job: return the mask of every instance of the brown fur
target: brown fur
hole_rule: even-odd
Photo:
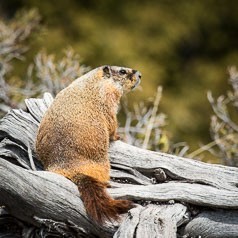
[[[37,153],[45,168],[46,169],[63,175],[73,181],[78,187],[87,212],[92,219],[101,224],[106,220],[114,219],[118,219],[119,214],[123,213],[132,207],[132,202],[124,200],[114,200],[106,193],[106,187],[109,179],[110,167],[108,156],[109,141],[118,139],[117,130],[117,120],[116,115],[119,102],[123,92],[128,92],[137,85],[140,80],[140,72],[131,69],[112,66],[103,66],[91,71],[87,74],[76,80],[70,85],[59,93],[41,121],[37,137],[36,146]]]

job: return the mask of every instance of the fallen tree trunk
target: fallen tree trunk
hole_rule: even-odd
[[[12,110],[1,120],[0,131],[0,236],[11,232],[7,227],[18,227],[17,232],[25,237],[44,237],[44,235],[52,235],[66,237],[114,237],[118,238],[143,237],[238,237],[238,230],[230,227],[238,227],[238,168],[219,165],[214,165],[171,155],[144,150],[118,141],[111,144],[109,152],[112,166],[111,175],[111,186],[108,190],[113,197],[130,199],[139,205],[122,218],[122,223],[108,223],[103,227],[99,227],[88,218],[76,186],[64,177],[59,175],[43,171],[40,163],[36,157],[34,147],[35,137],[41,118],[53,100],[50,94],[45,94],[43,99],[26,99],[27,111],[17,110]]]

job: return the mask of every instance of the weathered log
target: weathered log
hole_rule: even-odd
[[[176,238],[177,225],[183,223],[186,217],[186,212],[187,208],[181,204],[175,204],[171,205],[160,205],[162,206],[149,205],[145,207],[138,207],[130,210],[127,217],[122,223],[120,227],[112,238],[147,238],[151,237],[162,238],[168,237],[172,238],[172,237]]]
[[[0,162],[1,183],[0,188],[1,193],[0,200],[0,204],[4,204],[9,212],[15,217],[28,222],[37,226],[41,225],[40,223],[41,219],[48,219],[63,222],[67,222],[68,220],[83,230],[90,230],[90,233],[84,231],[89,237],[97,235],[104,238],[110,234],[110,229],[106,230],[94,225],[87,216],[76,186],[71,182],[62,176],[53,173],[42,171],[31,171],[25,170],[2,159]]]
[[[214,211],[211,210],[202,212],[197,216],[193,219],[186,225],[184,233],[190,234],[193,237],[197,237],[202,234],[202,238],[223,238],[238,237],[237,235],[238,227],[238,211],[230,211],[218,210]]]
[[[234,191],[238,191],[238,168],[232,167],[206,163],[190,159],[186,159],[179,157],[173,155],[145,150],[126,144],[120,141],[111,144],[110,149],[110,156],[112,164],[118,164],[122,165],[127,166],[147,175],[152,178],[156,177],[155,174],[157,168],[163,169],[170,179],[178,181],[185,181],[191,183],[195,183],[203,185],[210,185],[219,189],[229,190]]]
[[[116,198],[125,198],[133,200],[143,200],[145,199],[151,201],[158,201],[162,202],[172,200],[203,206],[225,208],[238,209],[238,191],[231,191],[223,189],[218,189],[210,186],[198,184],[183,183],[179,182],[169,182],[167,183],[159,184],[143,186],[138,185],[134,185],[125,187],[109,189],[110,193]]]
[[[238,224],[237,210],[238,206],[238,168],[210,164],[183,158],[172,155],[144,150],[138,148],[119,141],[112,143],[109,152],[112,166],[111,175],[111,186],[108,190],[114,198],[128,198],[142,205],[153,204],[145,207],[140,206],[130,211],[117,231],[117,223],[108,223],[103,227],[99,227],[88,218],[76,186],[71,182],[62,176],[42,171],[42,167],[35,154],[34,149],[35,136],[42,116],[54,99],[49,94],[45,94],[43,99],[26,99],[27,112],[20,110],[11,110],[0,122],[0,206],[4,205],[12,216],[19,221],[29,224],[37,230],[45,228],[45,232],[64,235],[71,237],[111,237],[115,233],[114,237],[176,237],[176,233],[187,237],[194,237],[198,236],[207,237],[216,237],[214,234],[222,234],[218,237],[238,237],[238,231],[229,229],[230,224]],[[219,226],[207,222],[207,216],[209,220],[223,219]],[[222,214],[220,209],[227,209]],[[177,203],[168,205],[172,201]]]

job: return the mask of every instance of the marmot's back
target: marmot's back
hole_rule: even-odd
[[[136,87],[140,80],[140,73],[135,70],[113,66],[104,66],[96,69],[76,80],[70,85],[59,93],[41,121],[37,137],[36,146],[37,153],[45,168],[46,169],[63,175],[72,180],[78,187],[87,212],[95,221],[101,223],[106,219],[117,219],[119,214],[125,212],[134,205],[129,201],[123,200],[114,200],[107,194],[106,189],[107,183],[109,179],[110,165],[108,157],[108,153],[109,141],[118,139],[116,114],[118,109],[119,102],[123,92],[127,92]]]
[[[94,154],[93,160],[99,161],[99,159],[103,160],[108,147],[109,140],[109,136],[104,117],[103,111],[97,110],[97,107],[91,110],[88,100],[83,97],[85,91],[81,90],[75,92],[74,88],[68,87],[58,94],[54,101],[43,118],[38,133],[36,147],[41,160],[46,168],[50,171],[50,167],[57,165],[66,161],[69,161],[87,159],[91,158],[90,153]],[[103,154],[99,153],[103,150]]]

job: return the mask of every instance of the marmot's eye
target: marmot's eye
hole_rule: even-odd
[[[122,69],[118,72],[122,75],[126,74],[126,70]]]

